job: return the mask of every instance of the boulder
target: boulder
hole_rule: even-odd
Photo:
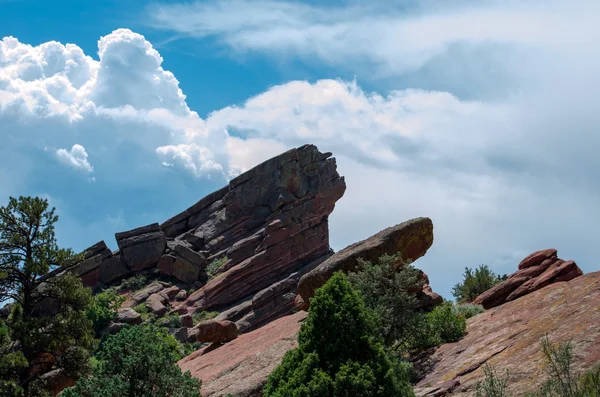
[[[547,249],[532,253],[520,262],[518,266],[518,271],[512,274],[504,281],[496,285],[489,290],[483,293],[474,300],[474,304],[481,304],[487,309],[495,307],[516,299],[545,287],[553,283],[568,281],[580,276],[583,274],[574,261],[565,261],[557,257],[557,249]]]
[[[544,369],[544,358],[541,342],[543,337],[547,335],[552,344],[556,344],[571,341],[575,372],[583,373],[590,369],[600,361],[600,271],[583,275],[566,282],[558,282],[488,310],[467,320],[467,333],[460,341],[442,346],[429,358],[430,366],[426,376],[416,384],[415,393],[419,396],[426,389],[441,388],[449,379],[459,383],[450,395],[456,397],[474,396],[476,382],[483,380],[485,364],[491,364],[501,376],[506,371],[510,373],[509,395],[519,396],[536,391],[549,378]]]
[[[342,271],[346,273],[356,270],[358,257],[375,263],[382,254],[395,254],[400,252],[403,260],[415,261],[426,253],[433,242],[433,225],[430,218],[416,218],[383,230],[365,240],[353,244],[336,253],[301,278],[298,285],[298,290],[303,302],[301,309],[306,310],[315,290],[325,284],[336,271]],[[436,302],[440,299],[435,297],[431,302]]]
[[[107,328],[106,332],[109,334],[115,334],[117,333],[127,326],[127,324],[123,323],[115,322],[111,322]]]
[[[230,321],[225,321],[210,320],[201,322],[194,327],[197,331],[196,336],[196,341],[207,343],[226,343],[238,337],[238,331],[236,325]]]
[[[166,314],[168,310],[166,306],[169,300],[159,294],[155,293],[155,294],[150,295],[147,299],[145,303],[146,307],[154,314],[160,317]]]
[[[172,276],[185,283],[190,285],[199,280],[203,270],[206,266],[206,258],[201,254],[196,252],[184,245],[179,244],[174,247],[173,254],[175,257],[172,267]]]
[[[158,223],[154,223],[146,226],[123,232],[116,233],[115,237],[120,250],[121,258],[126,265],[133,271],[138,271],[156,267],[166,248],[166,238]]]
[[[116,315],[115,322],[129,324],[137,325],[142,323],[141,315],[134,310],[130,308],[119,308]]]
[[[187,291],[183,290],[180,290],[176,296],[175,295],[175,300],[178,301],[183,301],[187,299]]]
[[[193,326],[193,319],[192,315],[188,314],[186,314],[181,316],[181,323],[183,327],[185,327],[189,328]]]
[[[183,343],[187,342],[188,338],[188,328],[186,327],[181,327],[179,328],[173,328],[169,329],[169,334],[173,336],[178,341]]]
[[[132,296],[132,300],[137,304],[138,304],[146,300],[150,295],[155,294],[163,290],[164,288],[163,284],[157,283],[153,283],[137,292]]]
[[[175,286],[171,286],[162,290],[159,294],[164,297],[168,300],[174,300],[176,296],[180,293],[181,289],[179,287]]]
[[[44,374],[40,377],[44,383],[47,390],[49,390],[55,397],[66,388],[74,386],[77,380],[76,378],[68,375],[66,371],[62,368],[58,368]]]

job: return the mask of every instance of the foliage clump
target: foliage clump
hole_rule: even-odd
[[[94,347],[92,323],[85,314],[92,300],[91,290],[83,287],[79,278],[67,272],[55,274],[61,268],[67,268],[81,259],[81,255],[75,255],[71,250],[58,248],[53,225],[58,221],[54,208],[50,208],[46,199],[25,197],[10,198],[7,206],[0,208],[0,304],[9,304],[12,312],[1,326],[0,337],[0,348],[3,354],[0,363],[2,395],[8,389],[12,395],[34,396],[44,394],[41,376],[49,371],[60,369],[70,376],[80,376],[89,370],[89,353]]]
[[[184,397],[196,397],[200,396],[201,381],[191,377],[189,371],[182,373],[176,362],[181,358],[180,345],[174,338],[155,326],[134,326],[125,328],[117,334],[108,337],[97,354],[99,363],[91,376],[79,379],[75,386],[64,391],[62,397],[169,397],[173,396]]]
[[[349,273],[348,277],[353,287],[363,296],[366,307],[374,313],[380,334],[385,345],[399,352],[407,352],[425,349],[458,340],[463,336],[466,329],[466,317],[456,310],[450,302],[446,302],[430,312],[421,311],[420,305],[415,293],[423,288],[424,278],[421,272],[413,267],[410,263],[404,262],[399,255],[382,255],[376,264],[359,259],[357,272]]]
[[[345,275],[338,272],[321,288],[316,291],[315,296],[311,301],[311,309],[298,337],[299,347],[287,353],[282,362],[269,377],[265,390],[265,397],[313,397],[362,396],[366,397],[403,396],[414,396],[408,377],[407,368],[388,354],[381,343],[372,315],[366,307],[360,295],[351,287]]]
[[[572,351],[572,345],[569,341],[558,345],[552,345],[547,336],[542,339],[542,348],[545,358],[545,370],[548,376],[548,380],[542,384],[538,391],[526,394],[527,397],[600,397],[600,364],[583,375],[576,372],[573,366],[574,357]],[[508,370],[503,378],[499,378],[492,366],[486,365],[485,370],[485,378],[476,384],[476,397],[508,397],[512,395],[508,393],[509,377]]]
[[[227,261],[227,256],[222,256],[224,257],[214,259],[209,265],[208,265],[206,270],[209,278],[210,279],[214,278],[218,273],[223,264]]]
[[[195,312],[192,316],[193,320],[193,325],[195,325],[203,321],[209,320],[214,318],[218,316],[220,312],[210,311],[197,311],[199,312]]]
[[[117,310],[125,300],[126,298],[118,295],[112,290],[107,290],[93,296],[91,304],[86,310],[86,317],[92,322],[94,331],[96,337],[100,337],[102,333],[117,314]]]
[[[502,276],[494,273],[487,265],[481,265],[473,271],[470,267],[466,267],[463,276],[463,280],[461,283],[457,283],[453,288],[452,293],[458,303],[471,303],[481,294],[507,278],[506,274]]]
[[[478,305],[469,303],[466,303],[462,304],[455,304],[454,308],[457,314],[461,315],[466,319],[468,319],[474,316],[483,312],[484,312],[484,308],[482,305]]]

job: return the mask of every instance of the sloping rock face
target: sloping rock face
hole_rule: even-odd
[[[124,264],[118,251],[114,253],[107,247],[104,241],[100,241],[83,252],[83,261],[67,269],[67,271],[79,276],[84,286],[89,287],[95,287],[99,285],[107,285],[119,280],[131,274],[131,270]],[[62,269],[58,274],[65,272]]]
[[[298,313],[280,318],[254,331],[242,335],[230,342],[216,349],[212,346],[198,351],[181,360],[178,364],[183,371],[191,371],[192,376],[202,379],[202,386],[201,391],[203,396],[218,397],[230,394],[239,397],[257,397],[262,396],[262,391],[268,376],[281,361],[286,352],[297,347],[297,336],[302,322],[307,316],[307,312]]]
[[[174,306],[177,313],[184,314],[202,310],[228,311],[222,320],[234,321],[243,329],[250,330],[281,316],[291,313],[296,295],[298,279],[331,255],[329,244],[328,218],[338,200],[343,196],[346,187],[344,179],[338,174],[335,160],[330,153],[321,153],[314,145],[305,145],[268,160],[234,179],[225,187],[205,197],[186,210],[161,224],[156,223],[115,234],[119,250],[113,254],[103,241],[87,249],[84,254],[84,261],[68,269],[81,277],[86,286],[98,287],[111,284],[135,273],[157,269],[161,273],[188,285],[194,285],[196,291],[188,296],[183,296]],[[149,299],[149,295],[133,299],[138,303],[145,301],[159,312],[164,312],[164,303],[159,298]],[[214,260],[227,258],[210,281],[206,269]],[[248,301],[241,311],[234,308]]]
[[[210,260],[225,255],[228,259],[220,269],[221,273],[187,299],[188,305],[201,309],[223,308],[284,278],[294,272],[328,254],[329,249],[328,226],[328,216],[333,211],[335,203],[345,192],[345,181],[337,174],[335,160],[329,159],[330,153],[322,154],[313,146],[305,146],[285,153],[260,165],[231,181],[226,191],[221,191],[209,202],[204,202],[195,209],[179,215],[161,226],[168,234],[172,229],[189,236],[187,229],[194,229],[193,235],[202,240]],[[181,225],[186,218],[186,229]]]
[[[299,308],[307,311],[309,303],[309,299],[313,297],[315,290],[325,284],[336,271],[342,271],[346,273],[356,270],[357,266],[357,259],[361,258],[375,263],[382,254],[395,254],[400,252],[404,260],[414,261],[423,256],[431,246],[433,242],[433,224],[430,218],[416,218],[383,230],[375,235],[364,240],[353,244],[336,253],[300,279],[298,286],[298,291],[301,298],[298,302]],[[425,274],[426,285],[423,290],[418,293],[424,308],[432,307],[442,302],[442,297],[432,292]]]
[[[568,281],[581,276],[583,273],[573,260],[567,261],[558,258],[556,249],[547,249],[532,253],[520,262],[518,266],[518,271],[512,274],[504,281],[496,285],[476,298],[474,303],[483,305],[487,309],[495,307],[523,296],[545,287],[555,282]]]
[[[476,382],[484,378],[483,368],[485,363],[489,363],[501,374],[508,369],[511,395],[518,395],[535,391],[547,378],[543,370],[544,357],[541,351],[541,340],[547,332],[551,343],[573,342],[575,370],[586,371],[600,361],[600,271],[578,277],[568,282],[557,282],[542,289],[484,312],[468,320],[466,336],[458,342],[441,346],[431,358],[429,375],[420,381],[416,391],[419,396],[435,395],[429,392],[452,385],[452,396],[474,396]]]

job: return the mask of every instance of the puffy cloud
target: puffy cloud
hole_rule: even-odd
[[[595,149],[600,145],[600,117],[594,107],[593,87],[598,85],[598,59],[581,45],[567,48],[559,41],[555,47],[540,32],[524,41],[544,51],[532,51],[537,57],[525,57],[518,79],[527,82],[518,93],[498,99],[469,99],[438,89],[405,89],[392,84],[388,94],[366,91],[355,81],[331,80],[293,81],[273,87],[239,105],[216,110],[203,119],[190,110],[174,76],[162,68],[162,57],[142,36],[127,30],[118,30],[99,40],[98,61],[87,56],[76,45],[53,43],[32,47],[10,37],[0,41],[0,124],[3,140],[0,157],[18,166],[11,172],[0,168],[0,191],[4,194],[24,191],[24,180],[35,186],[34,195],[54,188],[53,197],[62,195],[61,207],[69,207],[68,225],[79,232],[66,235],[103,236],[88,227],[96,222],[109,235],[115,231],[113,219],[118,215],[120,229],[165,219],[221,185],[229,178],[291,147],[311,142],[338,157],[339,172],[347,178],[348,189],[331,217],[331,239],[336,250],[392,224],[417,216],[431,216],[435,226],[435,245],[419,263],[429,274],[435,289],[447,295],[465,265],[491,264],[503,272],[511,272],[519,258],[534,250],[556,245],[562,256],[577,259],[584,269],[593,270],[594,220],[600,218],[595,199],[600,191],[594,172],[600,165]],[[39,155],[39,147],[69,148],[77,141],[82,148],[61,149],[62,160],[85,169],[90,154],[97,183],[78,188],[78,182]],[[272,5],[292,28],[311,32],[313,19],[326,18],[319,7],[304,5],[299,15]],[[332,59],[343,58],[347,51],[332,44],[329,33],[315,42]],[[375,39],[383,40],[378,29],[373,29],[365,44],[357,45],[355,56],[378,60],[365,52]],[[416,57],[427,38],[418,35],[398,59]],[[231,32],[220,33],[217,22],[212,29],[223,37],[238,37],[236,24],[246,24],[237,14],[230,15]],[[557,58],[581,61],[571,65],[547,60]],[[395,58],[376,62],[396,68]],[[476,67],[487,68],[485,60],[471,59]],[[258,23],[250,29],[259,33],[265,24]],[[224,11],[235,2],[221,2]],[[431,36],[433,48],[440,35]],[[53,188],[48,180],[61,182]],[[409,18],[399,19],[410,27]],[[357,12],[349,21],[362,17]],[[481,43],[489,37],[482,33]]]
[[[170,167],[179,167],[197,177],[204,175],[219,175],[223,176],[223,167],[214,161],[214,156],[210,149],[193,144],[182,144],[178,145],[172,145],[162,146],[156,149],[163,166]]]
[[[70,150],[62,149],[58,149],[56,152],[57,157],[60,161],[66,165],[78,170],[88,173],[92,173],[93,169],[92,165],[88,162],[88,155],[84,147],[76,143]]]

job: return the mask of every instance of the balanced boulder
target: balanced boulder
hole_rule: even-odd
[[[315,290],[323,285],[338,271],[346,273],[357,270],[359,258],[376,263],[379,257],[385,254],[393,255],[399,253],[404,261],[414,261],[423,256],[431,246],[433,242],[433,224],[430,218],[416,218],[383,230],[375,235],[364,240],[353,244],[336,253],[301,278],[298,284],[298,292],[301,298],[296,301],[300,302],[302,310],[308,309],[309,301],[314,295]],[[441,296],[432,292],[425,284],[425,292],[417,292],[418,296],[428,294],[422,300],[425,308],[441,303]]]

